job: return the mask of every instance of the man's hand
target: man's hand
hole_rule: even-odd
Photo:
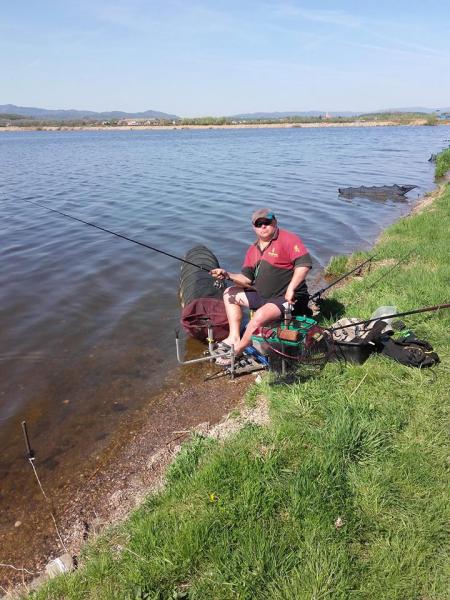
[[[295,267],[293,275],[290,283],[285,293],[285,298],[289,303],[294,304],[295,300],[295,291],[299,286],[305,279],[310,269],[310,267],[299,266],[301,267]]]
[[[295,290],[290,290],[292,289],[288,288],[285,293],[285,300],[290,304],[294,304],[295,302]]]
[[[210,273],[213,278],[220,280],[229,279],[229,273],[224,269],[221,268],[211,269]]]
[[[238,286],[244,288],[249,288],[252,282],[246,277],[240,273],[233,273],[229,272],[224,269],[220,268],[216,268],[209,271],[212,277],[221,281],[228,280],[232,282]]]

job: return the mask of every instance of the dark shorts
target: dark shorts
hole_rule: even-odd
[[[247,298],[249,307],[252,310],[256,310],[269,303],[274,304],[280,309],[280,313],[284,315],[284,306],[282,305],[286,303],[284,296],[281,296],[264,299],[255,291],[244,291]]]
[[[252,310],[256,310],[269,303],[274,304],[280,309],[281,316],[285,314],[285,306],[287,302],[283,296],[274,297],[266,299],[261,297],[256,291],[244,291],[247,298],[249,307]],[[312,316],[312,312],[308,306],[309,295],[307,293],[296,299],[294,306],[293,314],[294,316],[301,315]]]

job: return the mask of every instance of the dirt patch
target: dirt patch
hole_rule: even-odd
[[[393,258],[389,258],[391,259],[384,259],[373,263],[373,266],[377,268],[387,267],[391,267],[397,264],[398,260]]]

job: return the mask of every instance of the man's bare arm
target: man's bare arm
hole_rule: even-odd
[[[296,290],[303,282],[311,268],[312,267],[306,266],[299,266],[294,269],[294,272],[288,287],[285,293],[285,299],[290,303],[294,303],[295,293]]]
[[[244,288],[250,287],[252,283],[250,279],[249,279],[241,273],[232,273],[220,268],[210,270],[210,274],[215,278],[220,280],[227,279],[231,280],[237,285]]]

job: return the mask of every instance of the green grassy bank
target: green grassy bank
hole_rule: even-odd
[[[56,579],[31,597],[38,599],[243,599],[442,600],[448,598],[449,569],[446,525],[449,519],[447,418],[449,401],[450,310],[405,317],[408,326],[433,344],[443,362],[432,371],[408,368],[376,354],[360,367],[330,362],[317,377],[288,386],[271,386],[267,380],[249,393],[253,402],[260,393],[270,399],[271,425],[247,427],[226,443],[198,437],[186,445],[169,471],[166,490],[148,499],[129,519],[87,545],[78,572]],[[333,297],[346,306],[346,315],[367,318],[380,305],[396,305],[399,311],[450,301],[450,185],[426,211],[398,222],[385,233],[376,248],[376,258],[370,272],[333,293]],[[391,271],[392,265],[410,251],[410,258]]]
[[[450,148],[444,150],[437,155],[436,162],[436,167],[435,171],[436,177],[441,177],[445,175],[450,169]]]

